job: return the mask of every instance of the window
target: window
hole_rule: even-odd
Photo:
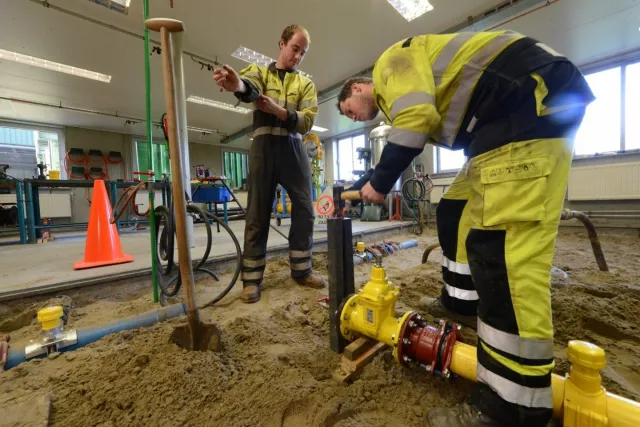
[[[60,171],[60,145],[58,139],[58,133],[54,131],[42,131],[31,129],[27,129],[7,127],[0,127],[0,163],[10,164],[9,174],[18,178],[30,178],[38,175],[36,164],[42,164],[46,165],[46,170],[45,175],[49,175],[49,171],[53,170]]]
[[[626,67],[625,82],[625,120],[624,124],[625,128],[625,144],[624,148],[627,150],[634,149],[640,149],[640,61]]]
[[[153,163],[153,170],[155,174],[154,179],[159,180],[163,179],[163,174],[170,174],[171,170],[170,165],[169,153],[166,144],[154,142],[152,145]],[[139,171],[149,171],[149,156],[148,143],[145,141],[136,141],[137,169]],[[141,175],[137,177],[142,181],[147,182],[149,177],[145,175]]]
[[[223,151],[223,173],[227,178],[227,184],[232,188],[241,188],[245,184],[248,177],[248,154],[246,153],[227,151]]]
[[[453,151],[448,149],[440,148],[436,148],[436,155],[434,158],[435,170],[439,173],[456,171],[460,169],[466,161],[463,150],[459,150]]]
[[[640,149],[640,123],[638,119],[640,112],[640,62],[630,63],[587,74],[585,77],[597,99],[588,106],[584,120],[576,136],[574,155],[592,155],[604,153],[615,153],[629,150]]]
[[[597,99],[588,106],[582,125],[576,135],[574,155],[584,155],[607,152],[617,152],[620,148],[621,126],[621,67],[610,69],[584,76]]]
[[[356,148],[365,148],[365,138],[364,134],[345,138],[334,141],[334,162],[335,180],[342,180],[348,182],[357,180],[358,176],[353,174],[354,170],[363,170],[363,166],[358,159]]]

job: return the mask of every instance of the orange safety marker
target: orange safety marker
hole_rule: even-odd
[[[98,179],[94,181],[94,195],[91,206],[85,250],[84,260],[76,261],[72,267],[76,270],[104,266],[135,261],[131,254],[124,254],[122,248],[117,229],[115,224],[110,224],[110,218],[112,214],[112,210],[103,179]]]

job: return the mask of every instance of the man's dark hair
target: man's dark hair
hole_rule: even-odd
[[[352,88],[353,84],[360,83],[365,84],[369,84],[373,83],[373,79],[368,77],[352,77],[347,80],[344,84],[339,94],[337,102],[337,108],[341,115],[343,113],[340,108],[340,103],[344,101],[348,98],[352,96]]]

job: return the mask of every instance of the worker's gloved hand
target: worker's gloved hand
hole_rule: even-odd
[[[230,92],[243,92],[244,85],[240,77],[236,71],[231,67],[225,64],[222,68],[215,68],[213,72],[214,79],[219,87],[221,92],[227,91]]]
[[[351,201],[349,200],[345,200],[345,205],[342,211],[342,217],[348,216],[347,215],[347,214],[351,206]]]
[[[284,112],[286,116],[286,110],[282,107],[277,104],[272,98],[264,95],[260,95],[256,101],[256,107],[261,111],[266,113],[278,116]]]
[[[362,202],[367,203],[375,203],[380,204],[384,202],[385,195],[376,191],[369,182],[361,189]]]

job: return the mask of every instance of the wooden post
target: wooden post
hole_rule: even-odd
[[[180,21],[156,18],[147,20],[144,24],[151,30],[160,31],[162,64],[165,102],[167,117],[168,137],[172,174],[173,178],[172,183],[174,210],[173,214],[175,219],[178,250],[178,261],[182,283],[185,293],[185,300],[192,341],[195,345],[198,341],[200,324],[196,301],[194,276],[190,250],[188,243],[186,212],[185,190],[183,181],[182,160],[183,155],[178,137],[178,123],[175,72],[175,65],[173,59],[173,48],[171,32],[183,31],[183,26]]]

